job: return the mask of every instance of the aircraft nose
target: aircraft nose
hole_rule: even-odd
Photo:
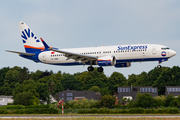
[[[176,53],[173,49],[171,52],[171,55],[172,57],[176,55]]]

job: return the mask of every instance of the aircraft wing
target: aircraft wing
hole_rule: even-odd
[[[27,53],[21,52],[11,51],[7,50],[5,51],[15,53],[21,55],[22,54],[23,55],[30,56],[34,56],[36,54],[31,53]]]
[[[59,50],[51,48],[49,48],[49,50],[53,50],[52,51],[61,53],[65,54],[66,58],[67,56],[67,60],[70,59],[74,59],[75,61],[79,61],[79,60],[83,62],[88,62],[97,60],[97,57],[96,56],[92,56],[80,54],[71,52],[63,51],[64,50]]]

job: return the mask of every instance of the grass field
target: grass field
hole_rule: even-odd
[[[100,117],[102,118],[96,117],[81,117],[79,118],[46,118],[48,119],[42,118],[11,118],[13,119],[5,118],[0,118],[0,120],[180,120],[180,118],[176,117],[178,118],[163,118],[149,117],[135,118],[132,117],[128,118],[120,118],[106,117]]]

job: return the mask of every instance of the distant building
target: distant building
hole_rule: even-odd
[[[154,97],[158,96],[158,89],[157,87],[147,86],[142,86],[136,87],[132,86],[128,86],[126,87],[118,87],[118,100],[121,100],[122,98],[126,98],[130,100],[133,100],[133,102],[136,98],[138,92],[141,94],[146,93],[150,93],[151,96]]]
[[[9,103],[13,103],[15,101],[11,98],[14,96],[8,96],[0,95],[0,106],[5,105],[7,105]]]
[[[165,90],[165,94],[167,97],[170,93],[170,95],[175,95],[173,96],[178,97],[180,94],[180,86],[166,86]]]
[[[102,95],[98,92],[88,91],[83,91],[69,90],[65,90],[67,91],[63,91],[58,93],[54,95],[54,99],[55,97],[58,101],[62,99],[65,101],[76,100],[80,99],[84,99],[85,98],[91,100],[89,99],[100,100],[101,96]]]

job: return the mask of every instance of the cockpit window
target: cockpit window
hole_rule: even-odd
[[[163,50],[169,50],[171,48],[166,47],[164,48],[160,48]]]

